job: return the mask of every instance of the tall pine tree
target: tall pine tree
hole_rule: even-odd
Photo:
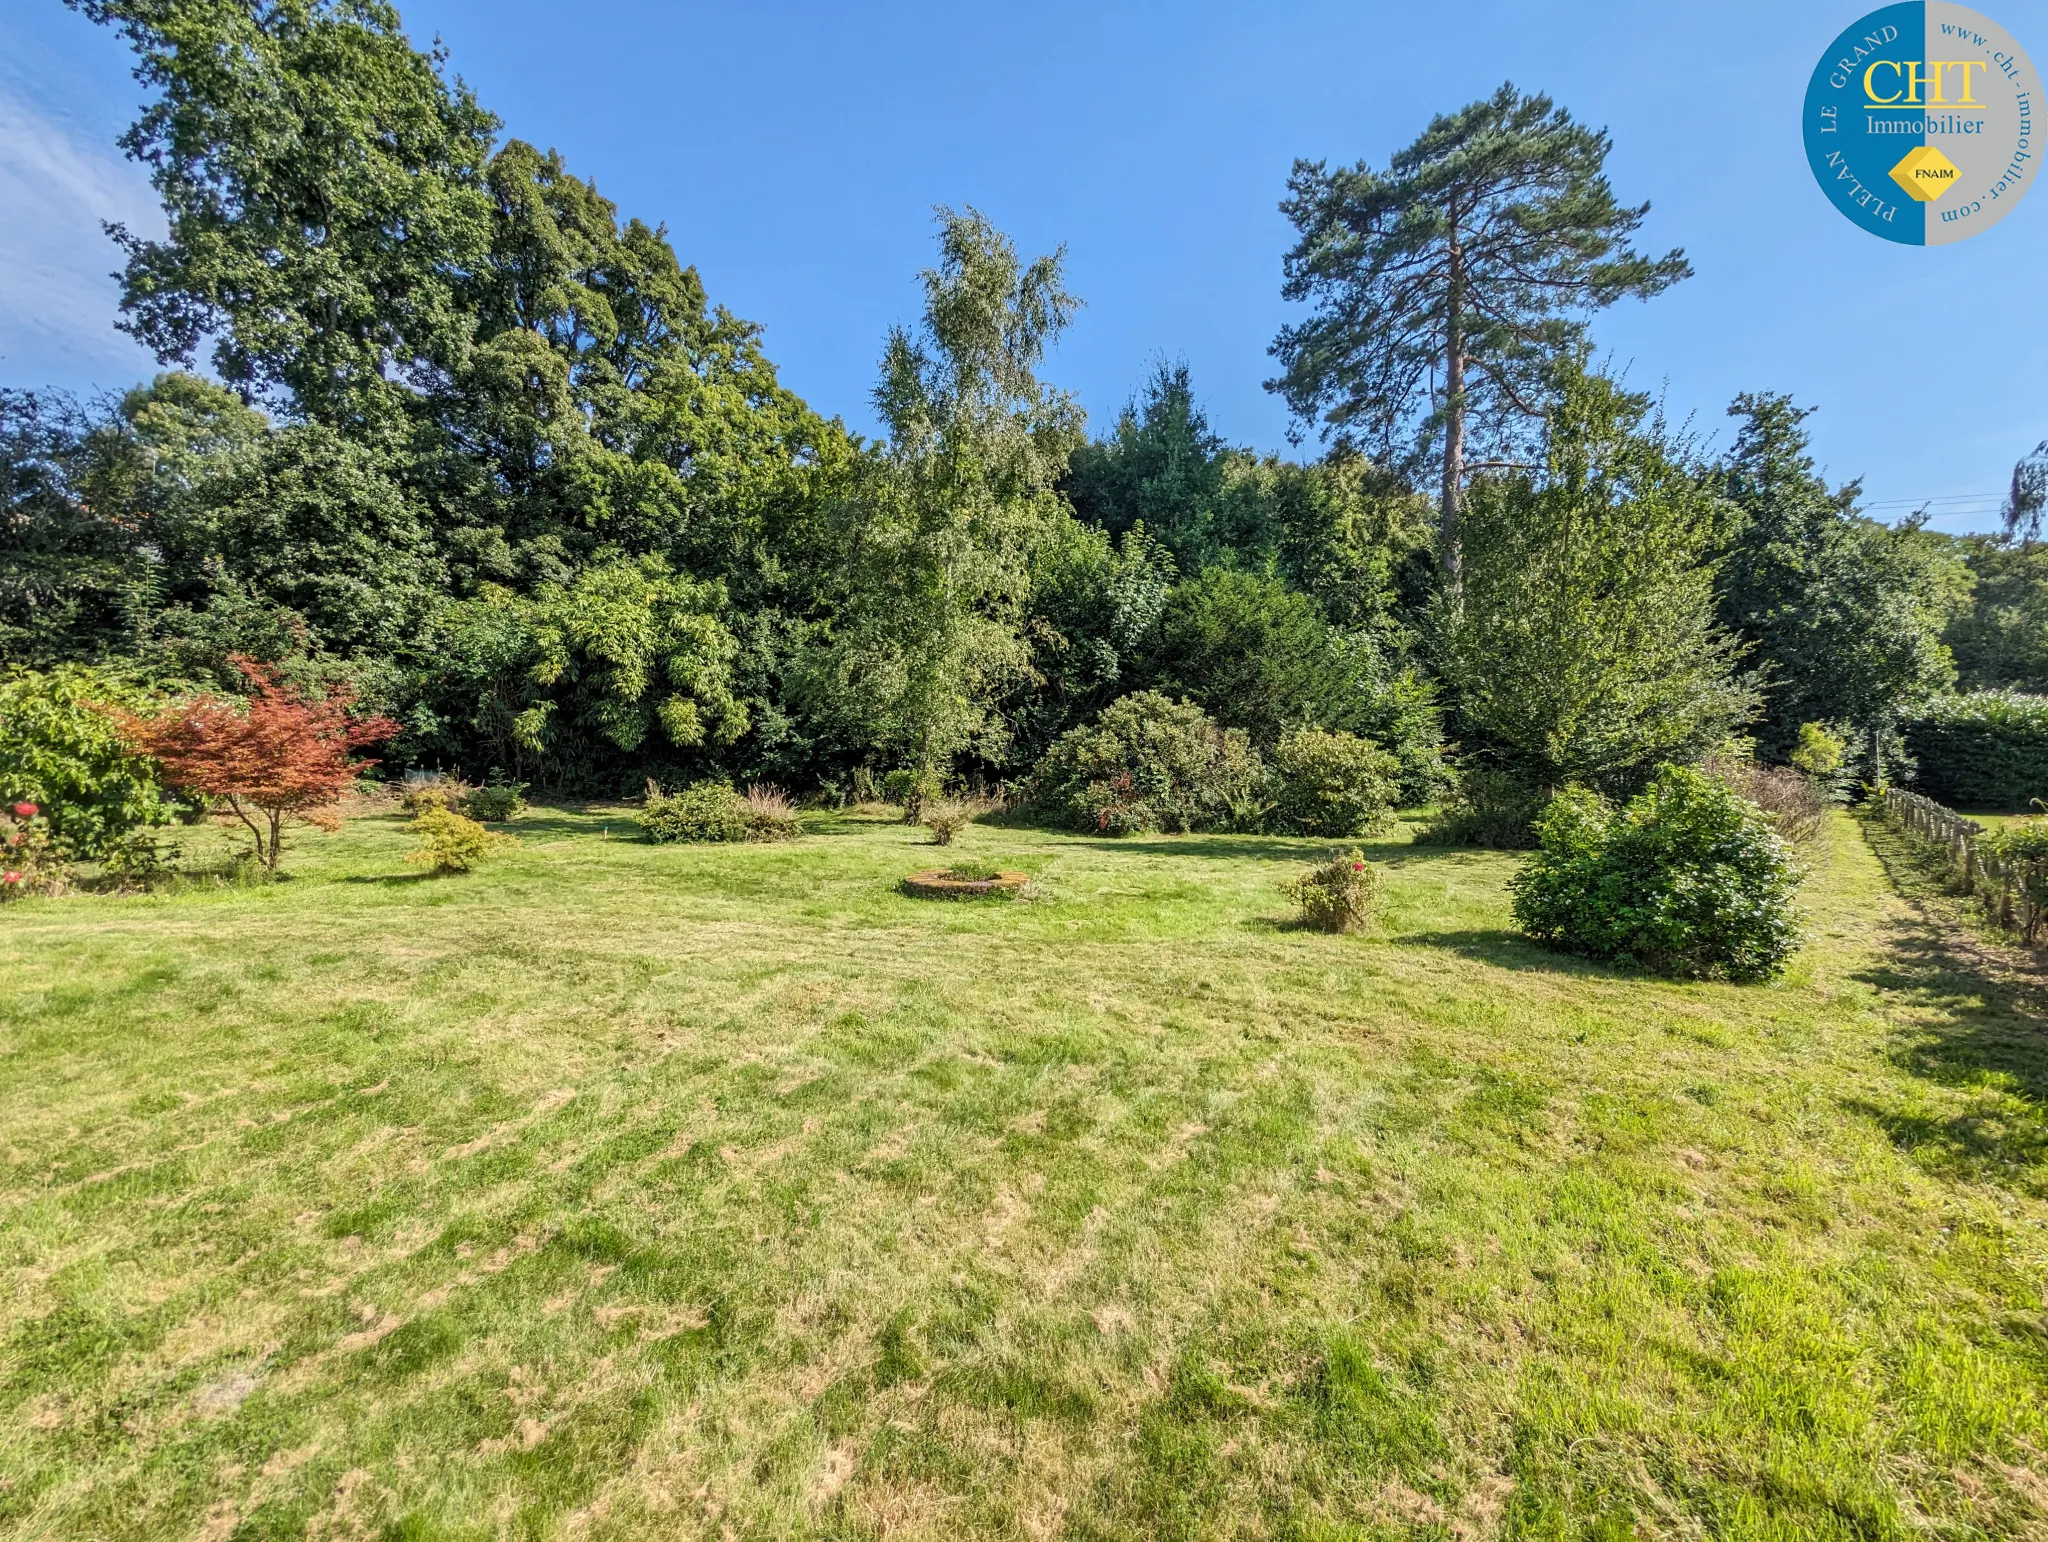
[[[1548,370],[1580,347],[1589,315],[1625,296],[1651,297],[1691,273],[1681,250],[1647,258],[1627,244],[1650,207],[1619,204],[1603,170],[1611,141],[1541,95],[1525,95],[1506,83],[1493,96],[1434,120],[1419,139],[1394,155],[1387,169],[1297,161],[1282,208],[1301,234],[1285,262],[1285,298],[1315,304],[1315,315],[1281,331],[1272,347],[1283,373],[1269,383],[1299,417],[1379,455],[1433,467],[1440,500],[1440,561],[1454,582],[1460,565],[1459,514],[1474,448],[1505,454],[1542,418]]]

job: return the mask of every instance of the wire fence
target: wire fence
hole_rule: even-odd
[[[1885,816],[1923,846],[1944,854],[1954,884],[1964,892],[1981,898],[2000,926],[2020,932],[2027,944],[2034,944],[2048,919],[2048,860],[2016,860],[1988,847],[1986,827],[1923,795],[1894,787],[1885,789],[1880,797]]]

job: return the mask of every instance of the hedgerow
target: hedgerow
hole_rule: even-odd
[[[2048,697],[2005,691],[1981,691],[1937,699],[1904,725],[1905,748],[1918,762],[1915,786],[1942,803],[1967,809],[2021,811],[2035,798],[2048,798]]]

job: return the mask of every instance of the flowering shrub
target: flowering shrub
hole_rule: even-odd
[[[1119,835],[1151,831],[1177,832],[1259,827],[1264,818],[1265,767],[1243,731],[1221,728],[1195,705],[1148,691],[1123,697],[1107,706],[1093,723],[1066,731],[1049,749],[1034,772],[1034,802],[1065,825],[1092,833]]]
[[[39,805],[21,800],[13,804],[0,819],[0,901],[60,892],[64,884],[65,870]]]
[[[1304,924],[1317,930],[1338,933],[1355,931],[1365,924],[1382,884],[1380,870],[1368,862],[1357,848],[1338,854],[1283,886],[1283,891],[1301,907]]]
[[[430,867],[436,873],[447,874],[467,872],[489,859],[503,846],[512,842],[512,837],[491,831],[476,821],[445,807],[422,809],[407,828],[420,844],[408,857],[409,861]]]
[[[1601,959],[1628,959],[1659,973],[1756,981],[1778,974],[1799,939],[1790,901],[1797,878],[1782,841],[1755,806],[1709,775],[1669,764],[1661,766],[1647,789],[1618,813],[1591,791],[1571,787],[1557,794],[1537,821],[1538,851],[1512,883],[1514,917],[1525,933],[1546,946]]]

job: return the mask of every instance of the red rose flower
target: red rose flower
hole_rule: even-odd
[[[18,885],[22,880],[22,874],[17,871],[10,871],[0,876],[0,882],[9,885]]]
[[[1355,871],[1362,871],[1365,865],[1362,861],[1352,863]]]

